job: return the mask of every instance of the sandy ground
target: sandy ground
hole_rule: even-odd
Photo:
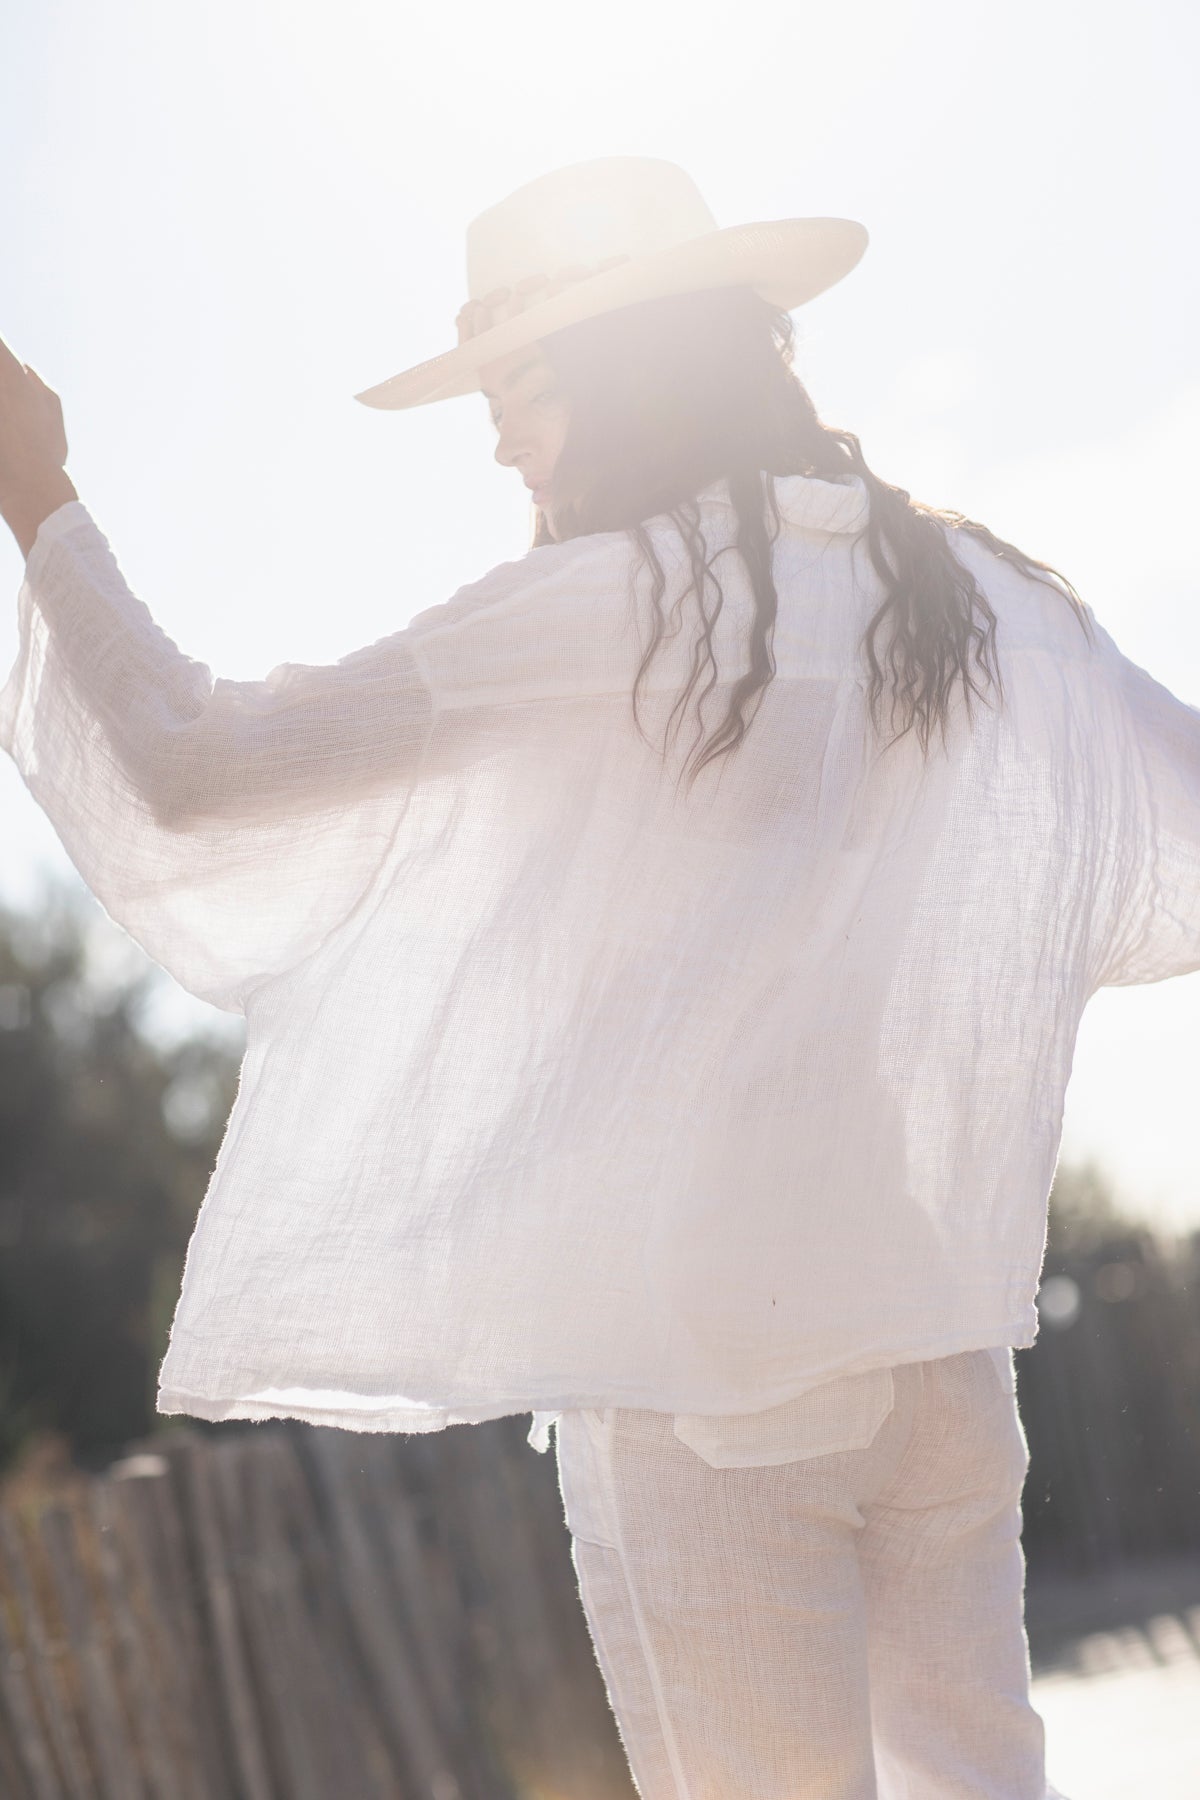
[[[1046,1726],[1048,1776],[1065,1800],[1200,1800],[1200,1558],[1180,1558],[1079,1578],[1029,1579],[1026,1610],[1034,1677],[1033,1698]]]

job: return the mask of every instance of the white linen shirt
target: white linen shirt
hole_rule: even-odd
[[[261,681],[224,681],[177,649],[130,591],[86,507],[71,501],[42,524],[20,589],[20,652],[0,700],[0,739],[104,909],[192,994],[246,1016],[240,1089],[191,1241],[158,1393],[160,1412],[412,1432],[531,1410],[537,1447],[559,1410],[614,1405],[667,1410],[702,1443],[704,1416],[760,1413],[856,1373],[979,1347],[1030,1346],[1072,1048],[1084,1004],[1100,985],[1153,981],[1200,967],[1200,716],[1124,657],[1094,620],[1090,644],[1069,602],[953,527],[942,526],[997,611],[1004,705],[955,702],[948,745],[923,762],[914,731],[883,752],[868,723],[862,634],[884,593],[866,554],[864,483],[778,477],[776,673],[739,749],[704,769],[691,795],[674,780],[693,741],[694,698],[664,769],[661,733],[688,676],[697,624],[684,544],[666,514],[646,523],[669,577],[663,612],[683,624],[650,667],[638,735],[629,697],[650,629],[649,573],[628,592],[637,550],[620,531],[532,549],[329,668],[283,665]],[[727,483],[700,493],[701,522],[726,595],[713,635],[721,679],[704,706],[704,734],[722,720],[754,610]]]

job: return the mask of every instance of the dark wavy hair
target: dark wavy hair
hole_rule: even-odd
[[[664,573],[643,522],[660,514],[671,516],[687,548],[699,615],[690,678],[668,721],[668,744],[708,659],[712,674],[699,697],[689,787],[706,763],[740,745],[775,668],[771,645],[777,608],[772,549],[781,529],[777,497],[768,475],[806,475],[834,481],[858,474],[868,488],[869,516],[861,534],[887,595],[871,619],[862,643],[871,673],[868,702],[877,734],[885,679],[889,675],[891,720],[899,707],[903,725],[891,742],[915,728],[925,756],[935,725],[945,739],[951,689],[961,679],[969,718],[972,693],[983,697],[970,668],[971,659],[1004,698],[995,652],[996,616],[974,578],[954,554],[945,527],[975,535],[993,552],[1070,601],[1088,638],[1092,634],[1082,600],[1067,578],[960,513],[929,507],[875,475],[866,465],[856,434],[823,424],[793,365],[796,332],[790,315],[747,287],[724,287],[642,302],[575,323],[539,341],[568,409],[567,433],[554,473],[554,535],[540,511],[533,546],[596,532],[627,530],[641,550],[633,575],[652,567],[656,627],[633,684],[633,713],[639,732],[638,689],[664,635]],[[718,679],[711,634],[725,597],[702,534],[696,493],[719,478],[727,478],[738,522],[736,546],[748,569],[756,604],[748,671],[733,684],[727,716],[697,754],[702,703]],[[875,640],[889,626],[882,662]]]

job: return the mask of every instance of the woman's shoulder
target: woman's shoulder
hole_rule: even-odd
[[[499,563],[478,578],[461,586],[448,599],[426,608],[410,620],[407,630],[417,638],[470,624],[482,614],[501,608],[535,608],[548,600],[579,598],[591,590],[603,592],[611,590],[614,571],[629,556],[630,540],[624,531],[586,535],[563,542],[532,547],[519,557]]]
[[[1105,661],[1115,647],[1099,625],[1090,606],[1081,596],[1078,606],[1068,592],[1060,575],[1053,569],[1026,571],[967,524],[939,517],[938,523],[957,562],[971,575],[997,618],[997,642],[1003,655],[1021,651],[1045,653],[1056,661],[1094,665]],[[1037,552],[1025,551],[1032,559]]]

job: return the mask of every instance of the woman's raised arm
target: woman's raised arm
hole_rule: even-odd
[[[282,665],[261,681],[214,681],[205,665],[182,654],[128,589],[106,541],[80,502],[73,500],[45,519],[31,551],[18,602],[19,650],[0,698],[0,746],[8,751],[81,875],[110,914],[189,990],[219,1005],[240,1011],[250,986],[283,972],[321,944],[363,897],[396,839],[421,768],[434,714],[432,697],[405,630],[327,667]]]
[[[18,659],[0,693],[0,740],[100,903],[184,986],[213,1003],[239,1011],[251,987],[289,968],[323,943],[371,885],[396,837],[431,731],[433,699],[405,630],[325,667],[282,665],[260,682],[214,681],[207,667],[179,650],[130,591],[104,537],[72,490],[60,494],[52,475],[65,445],[57,399],[4,349],[0,355],[0,507],[20,541],[32,531],[20,598]]]

